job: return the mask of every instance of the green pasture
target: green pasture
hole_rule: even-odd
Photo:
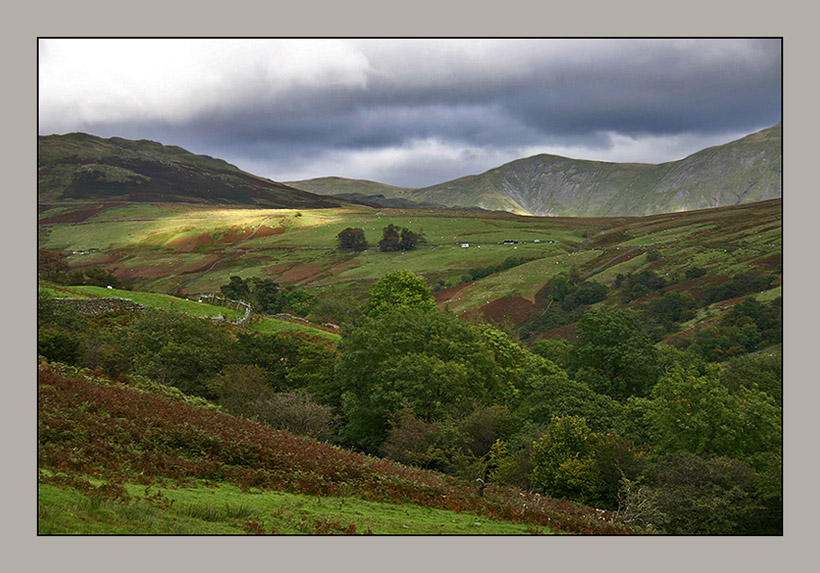
[[[64,288],[45,287],[46,291],[56,297],[113,297],[126,299],[145,306],[162,309],[175,311],[198,317],[214,317],[221,315],[229,321],[243,317],[242,311],[227,308],[157,293],[141,292],[117,289],[109,289],[101,287],[85,285]]]
[[[38,533],[42,535],[57,534],[143,534],[212,535],[260,533],[271,534],[294,534],[351,533],[383,535],[517,535],[537,533],[551,533],[547,528],[489,519],[474,514],[460,513],[410,504],[395,504],[370,501],[354,495],[342,496],[314,496],[274,491],[243,491],[231,484],[200,484],[196,487],[170,487],[123,484],[132,500],[129,504],[92,495],[87,496],[72,488],[63,489],[53,485],[40,483],[38,487]],[[262,529],[252,528],[254,524]]]
[[[475,281],[459,291],[456,297],[445,303],[446,307],[457,314],[482,306],[497,299],[507,296],[518,296],[533,302],[537,292],[554,276],[561,273],[568,273],[573,266],[579,266],[596,257],[598,253],[594,251],[581,251],[574,253],[565,253],[529,262]]]

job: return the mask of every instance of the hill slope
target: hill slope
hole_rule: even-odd
[[[133,201],[153,201],[256,205],[287,208],[316,208],[338,206],[340,201],[322,197],[247,173],[224,161],[207,156],[193,154],[181,148],[144,140],[135,141],[115,137],[107,139],[80,133],[43,136],[38,137],[38,198],[39,202],[56,201],[80,201],[106,199]]]
[[[366,516],[341,513],[346,501],[380,503],[376,511],[388,515],[392,504],[402,504],[401,521],[408,524],[409,507],[472,514],[518,527],[508,532],[520,534],[528,530],[609,534],[638,532],[619,521],[613,513],[498,486],[488,486],[483,494],[455,478],[356,453],[213,410],[200,400],[146,380],[122,380],[118,383],[58,364],[41,364],[38,373],[39,532],[52,532],[56,521],[62,533],[111,533],[145,515],[145,505],[158,510],[124,533],[180,533],[171,523],[182,518],[200,517],[202,521],[225,521],[229,512],[247,532],[287,532],[299,517],[259,508],[256,500],[268,493],[305,496],[313,506],[325,504],[336,509],[325,512],[321,522],[304,522],[298,531],[305,533],[357,533],[356,523],[370,525]],[[109,502],[107,519],[89,523],[66,514]],[[171,507],[181,493],[192,493],[199,487],[209,498],[196,509]],[[90,501],[65,507],[52,488],[42,486],[46,484],[89,496]],[[404,533],[426,533],[415,520]],[[188,527],[185,533],[213,533]],[[118,524],[117,513],[132,517]],[[228,499],[222,489],[236,493]],[[438,512],[445,519],[458,516]]]
[[[681,160],[656,165],[589,161],[544,154],[517,160],[480,174],[464,177],[423,188],[409,190],[368,182],[331,178],[294,182],[293,186],[328,195],[362,197],[379,194],[387,198],[452,208],[479,208],[491,211],[502,210],[525,215],[586,217],[639,216],[725,206],[782,198],[782,125],[778,125],[730,143],[705,149]]]

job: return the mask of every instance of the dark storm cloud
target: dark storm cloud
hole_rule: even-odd
[[[670,153],[694,152],[719,138],[748,133],[781,121],[781,48],[779,40],[574,40],[398,41],[359,40],[334,46],[341,54],[338,66],[333,59],[337,52],[325,47],[321,57],[306,57],[281,72],[276,58],[251,62],[252,72],[214,83],[212,100],[203,89],[191,90],[191,106],[184,101],[145,119],[122,111],[97,120],[90,110],[76,128],[98,134],[155,139],[220,157],[276,180],[336,175],[380,179],[396,185],[419,186],[492,168],[525,152],[572,150],[596,152],[599,160],[619,156],[624,138],[668,138]],[[304,40],[278,59],[310,52]],[[672,160],[680,157],[632,157],[632,161]]]

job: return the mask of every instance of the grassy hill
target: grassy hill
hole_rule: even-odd
[[[326,207],[338,205],[339,201],[325,198],[247,173],[224,161],[207,156],[193,154],[177,146],[166,146],[156,142],[144,140],[134,141],[115,137],[107,139],[80,133],[38,137],[38,202],[111,200],[132,202],[159,201],[261,205],[272,207]]]

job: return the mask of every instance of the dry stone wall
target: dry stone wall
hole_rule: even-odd
[[[54,299],[55,304],[73,306],[80,314],[87,315],[97,315],[117,311],[122,311],[133,312],[145,308],[145,306],[124,298],[108,297],[103,298],[58,298]]]

